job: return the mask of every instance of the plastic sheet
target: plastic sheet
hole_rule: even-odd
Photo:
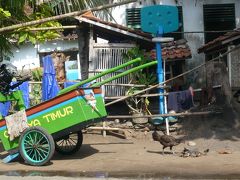
[[[56,78],[56,74],[52,60],[51,56],[50,55],[43,57],[43,70],[44,68],[42,83],[42,100],[45,101],[54,97],[58,94],[59,90],[58,84]]]

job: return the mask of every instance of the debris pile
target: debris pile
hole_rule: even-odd
[[[180,157],[185,157],[183,158],[190,157],[199,157],[207,155],[207,154],[209,151],[209,149],[207,149],[202,152],[201,152],[196,148],[190,149],[192,148],[183,148],[185,149],[181,152]]]

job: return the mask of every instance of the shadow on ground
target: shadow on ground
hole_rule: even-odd
[[[179,134],[184,134],[188,140],[193,140],[199,138],[212,139],[217,139],[221,141],[226,140],[235,141],[239,141],[240,137],[240,104],[238,103],[233,99],[230,105],[224,101],[221,101],[216,104],[203,107],[199,107],[196,111],[221,111],[221,114],[210,115],[198,116],[190,116],[182,118],[180,122],[181,127],[180,130]]]
[[[96,149],[91,146],[92,145],[87,144],[83,144],[79,151],[74,154],[70,155],[63,155],[56,152],[55,153],[52,159],[53,160],[61,160],[65,159],[63,160],[70,159],[83,159],[93,155],[100,152]]]

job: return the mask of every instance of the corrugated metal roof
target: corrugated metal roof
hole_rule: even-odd
[[[152,35],[148,33],[145,33],[139,30],[135,30],[131,28],[129,28],[125,26],[110,22],[102,20],[96,17],[91,13],[93,12],[88,12],[76,18],[81,21],[88,20],[90,21],[86,21],[84,22],[91,23],[97,22],[93,25],[99,26],[97,25],[105,25],[106,27],[110,27],[118,29],[128,33],[130,33],[126,35],[132,36],[130,35],[136,35],[145,39],[146,40],[150,40],[151,42],[152,36]],[[119,31],[120,33],[122,32],[120,31]]]

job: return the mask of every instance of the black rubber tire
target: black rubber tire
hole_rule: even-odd
[[[55,144],[53,138],[46,130],[41,127],[37,126],[33,126],[26,129],[21,135],[19,141],[19,151],[22,157],[27,164],[35,166],[40,166],[44,165],[50,161],[55,151]],[[35,143],[29,144],[29,141],[26,141],[28,137],[34,135],[33,133],[37,134],[39,139],[38,140],[36,136],[36,140]],[[36,155],[35,157],[37,160],[36,162],[32,156],[31,158],[31,153],[33,153],[34,152],[39,154],[38,159],[37,159]],[[42,158],[43,157],[42,161],[40,158]]]
[[[65,155],[71,155],[77,152],[81,148],[83,140],[83,136],[81,131],[77,131],[79,132],[73,132],[66,136],[60,139],[56,140],[55,141],[55,150],[59,153]],[[72,137],[70,136],[75,136],[75,138]]]

